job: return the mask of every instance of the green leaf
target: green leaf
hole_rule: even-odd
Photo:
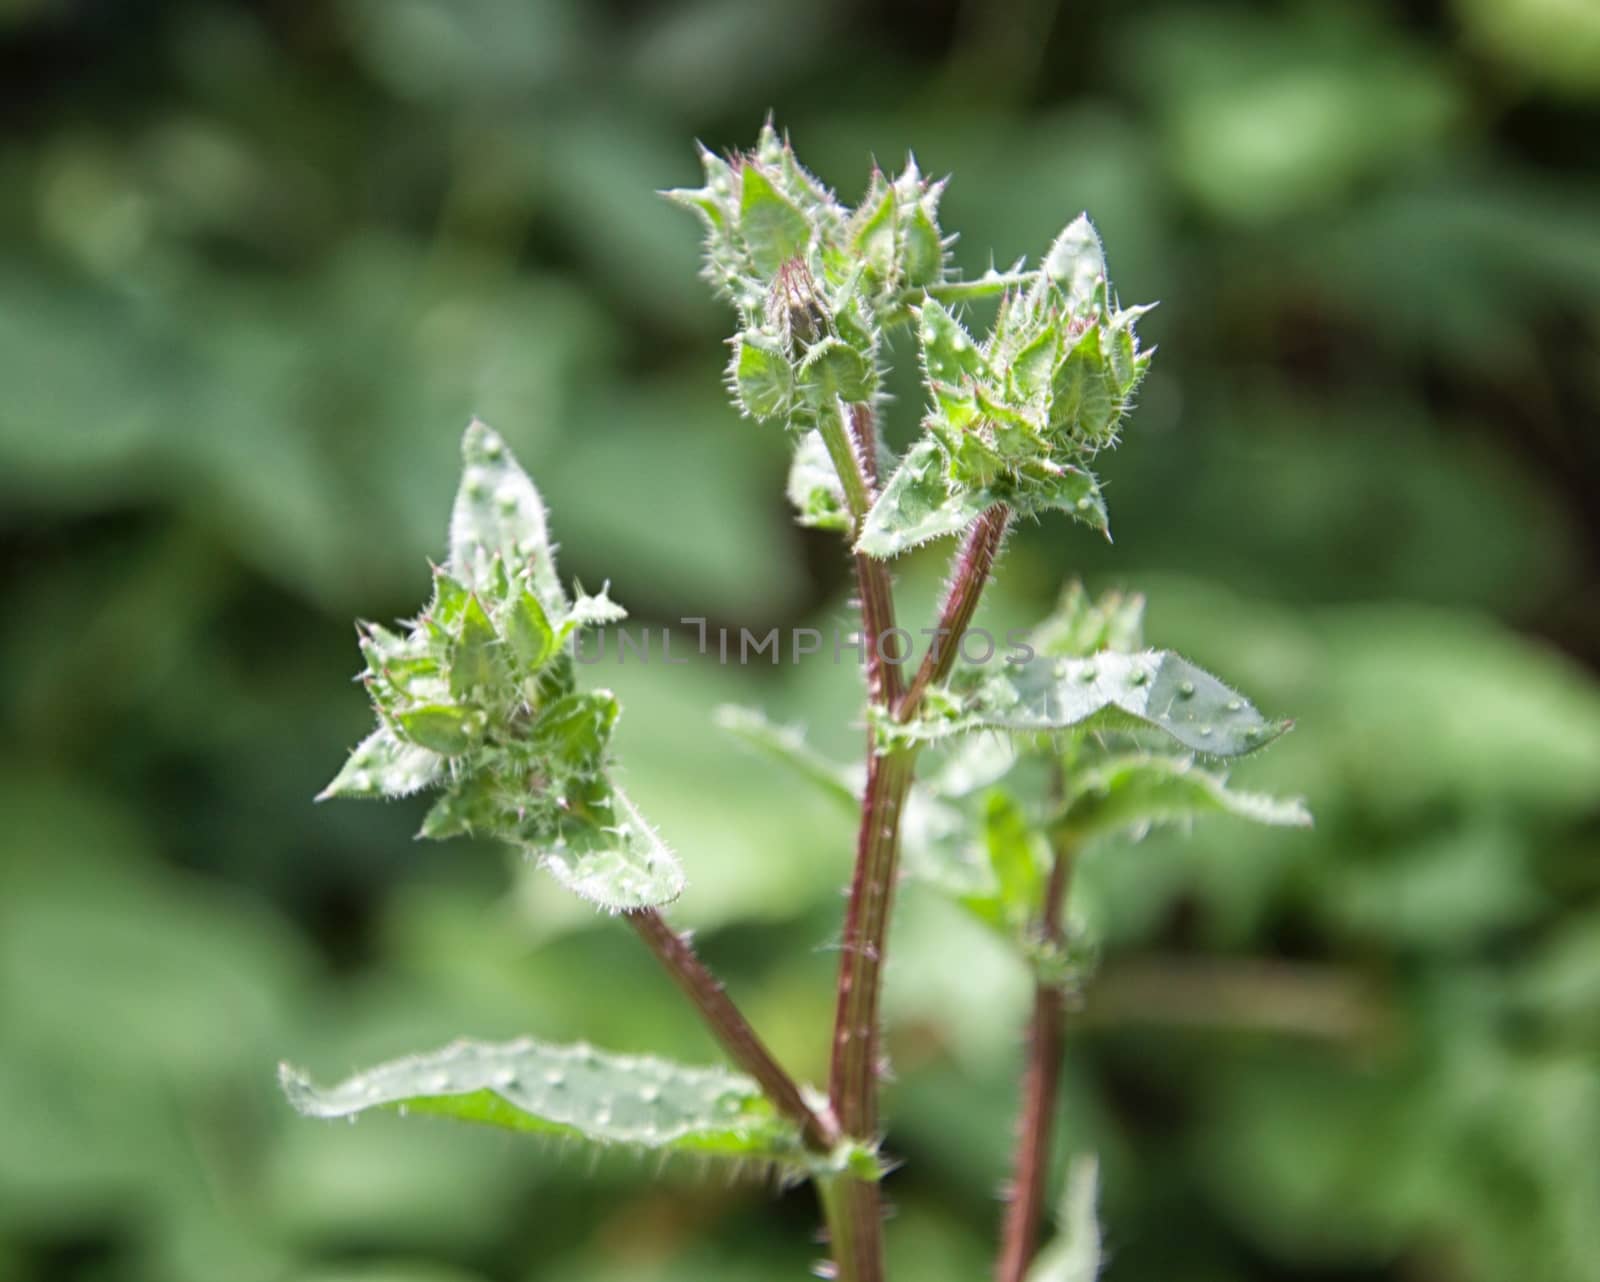
[[[1061,339],[1055,327],[1042,328],[1023,349],[1016,353],[1010,364],[1011,392],[1022,401],[1033,401],[1043,397],[1049,393]]]
[[[914,740],[928,740],[979,728],[1022,732],[1107,728],[1150,728],[1163,733],[1193,751],[1217,757],[1241,755],[1263,746],[1289,729],[1289,721],[1272,722],[1219,680],[1172,652],[1149,650],[1129,654],[1105,652],[1081,660],[1038,655],[1024,664],[1006,664],[1007,670],[960,668],[944,692],[930,696],[924,718],[900,727],[884,726],[884,732]]]
[[[537,671],[552,657],[558,647],[557,638],[542,604],[533,593],[524,589],[517,594],[505,616],[505,638],[519,664],[526,670]]]
[[[1022,517],[1046,510],[1061,510],[1109,537],[1107,509],[1097,480],[1088,470],[1072,466],[1057,467],[1053,473],[1030,473],[1024,484],[988,487],[950,484],[944,453],[937,442],[925,438],[910,448],[869,511],[855,550],[882,559],[896,556],[934,539],[959,533],[984,512],[999,503],[1008,503]]]
[[[622,790],[602,780],[594,780],[589,797],[569,797],[570,812],[554,840],[527,848],[567,889],[609,911],[631,911],[663,905],[680,897],[686,881],[677,856],[665,845]]]
[[[1039,848],[1042,842],[1015,799],[1001,789],[994,789],[985,799],[982,826],[984,847],[998,886],[1000,903],[1005,916],[1014,925],[1022,925],[1033,920],[1043,898],[1044,881],[1042,873],[1043,856]]]
[[[771,337],[752,331],[739,335],[734,342],[734,353],[729,372],[729,382],[738,406],[751,417],[759,421],[787,415],[792,404],[794,388],[794,372],[788,357]]]
[[[1094,1155],[1081,1155],[1072,1162],[1058,1212],[1058,1236],[1037,1255],[1027,1275],[1027,1282],[1094,1282],[1100,1273],[1102,1258],[1101,1236],[1096,1210],[1098,1195],[1098,1161]]]
[[[801,437],[793,455],[786,488],[789,500],[796,510],[796,518],[799,524],[815,528],[849,531],[851,522],[842,487],[820,432],[813,430]]]
[[[969,379],[979,379],[988,372],[978,344],[951,312],[937,301],[930,299],[920,309],[918,336],[925,375],[930,384],[938,383],[957,388]]]
[[[432,840],[444,840],[454,836],[499,835],[506,827],[507,789],[504,781],[492,770],[473,773],[460,772],[430,806],[417,835]]]
[[[375,1109],[444,1116],[525,1132],[574,1137],[597,1144],[799,1164],[803,1150],[797,1128],[779,1117],[751,1079],[716,1068],[690,1068],[652,1057],[609,1054],[584,1045],[558,1046],[526,1038],[499,1045],[462,1039],[437,1051],[385,1063],[328,1088],[316,1087],[304,1073],[286,1064],[280,1066],[280,1082],[292,1106],[303,1115],[318,1118],[350,1118]]]
[[[938,282],[945,266],[946,256],[946,242],[934,217],[922,200],[910,207],[903,217],[903,242],[904,278],[910,286],[934,287]]]
[[[501,437],[481,421],[473,419],[462,440],[464,471],[451,516],[448,567],[453,576],[477,591],[492,591],[496,557],[507,567],[528,567],[535,590],[548,611],[564,611],[566,600],[557,577],[544,504],[530,478],[513,457]]]
[[[926,439],[912,446],[868,513],[856,550],[878,558],[893,557],[933,539],[958,533],[997,501],[985,491],[959,489],[952,495],[946,477],[944,456],[935,443]]]
[[[877,390],[877,371],[871,360],[856,348],[838,338],[825,336],[812,345],[801,360],[798,376],[807,403],[815,407],[832,407],[837,400],[854,403],[872,400]]]
[[[799,728],[775,724],[758,710],[725,703],[715,710],[715,721],[718,727],[766,755],[789,766],[818,787],[853,818],[858,814],[860,803],[860,790],[846,769],[830,761],[807,745]]]
[[[1089,329],[1073,347],[1054,375],[1051,408],[1051,427],[1067,429],[1081,439],[1099,445],[1108,441],[1120,414],[1120,403],[1113,377],[1102,352],[1100,334],[1097,329]]]
[[[603,756],[620,710],[614,695],[608,690],[570,692],[551,703],[536,722],[535,731],[539,748],[559,762],[579,767],[598,760]]]
[[[898,264],[898,209],[894,184],[886,181],[875,169],[872,188],[858,210],[850,244],[857,258],[881,280],[893,280]]]
[[[1056,510],[1064,512],[1110,539],[1108,512],[1098,479],[1088,470],[1073,466],[1064,466],[1058,475],[1047,478],[1037,489],[1027,492],[1014,501],[1019,514],[1033,514],[1043,510]]]
[[[500,644],[495,628],[477,597],[473,595],[469,599],[463,614],[461,632],[452,649],[449,680],[452,695],[459,700],[468,699],[476,692],[487,690],[495,684],[499,677],[496,654]]]
[[[1086,214],[1081,214],[1062,231],[1047,253],[1042,265],[1043,274],[1056,282],[1066,297],[1068,316],[1082,318],[1101,301],[1106,279],[1106,265],[1101,240]]]
[[[335,797],[373,798],[382,797],[395,798],[410,795],[428,786],[438,777],[443,764],[442,757],[427,748],[402,741],[387,727],[380,727],[359,744],[336,776],[317,797],[318,801]]]
[[[759,166],[747,161],[740,170],[740,226],[752,263],[763,276],[773,276],[783,264],[801,254],[808,244],[811,227],[806,215],[778,191]]]
[[[1225,777],[1199,768],[1190,757],[1130,753],[1072,773],[1070,795],[1055,824],[1077,843],[1120,832],[1142,833],[1150,827],[1187,821],[1209,814],[1230,815],[1260,824],[1275,826],[1310,827],[1313,819],[1301,801],[1229,790]]]
[[[398,713],[394,719],[401,733],[411,743],[448,757],[460,756],[475,743],[482,728],[482,718],[469,709],[452,705],[441,704],[422,706]]]

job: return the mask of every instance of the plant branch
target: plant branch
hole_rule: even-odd
[[[834,1112],[845,1135],[867,1141],[875,1140],[877,1125],[878,1009],[886,937],[896,877],[901,813],[912,776],[915,756],[905,751],[869,756],[855,866],[844,929],[830,1078],[830,1094]]]
[[[843,1135],[870,1143],[877,1139],[878,1002],[884,942],[896,876],[900,814],[910,784],[913,759],[909,754],[879,757],[869,728],[867,770],[850,894],[844,927],[830,1065],[830,1104]],[[882,1213],[878,1184],[841,1177],[821,1186],[836,1274],[841,1282],[880,1282],[883,1276]],[[852,544],[877,494],[877,447],[875,418],[869,404],[852,404],[822,418],[820,429],[841,482],[852,519]],[[883,651],[882,643],[896,624],[888,567],[881,561],[857,552],[854,557],[866,657],[869,704],[884,714],[893,709],[901,696],[900,670]]]
[[[817,429],[826,447],[838,478],[852,523],[851,539],[852,544],[873,502],[873,482],[874,462],[860,444],[860,428],[857,424],[858,415],[863,416],[870,429],[872,411],[868,405],[851,405],[841,401],[817,414]]]
[[[946,679],[959,651],[961,637],[970,625],[1008,528],[1012,511],[1005,505],[997,504],[986,511],[970,526],[955,559],[951,578],[937,624],[937,631],[906,692],[894,706],[895,718],[903,722],[913,717],[927,689]]]
[[[1015,1163],[996,1274],[997,1282],[1023,1282],[1035,1254],[1043,1220],[1062,1057],[1064,996],[1060,986],[1041,979],[1035,983],[1034,1009],[1028,1032],[1028,1056],[1024,1076]],[[1041,914],[1040,931],[1045,947],[1061,947],[1064,937],[1062,918],[1076,852],[1066,837],[1058,834],[1052,837],[1053,860]]]
[[[654,908],[623,914],[678,986],[696,1007],[710,1031],[735,1063],[753,1077],[779,1112],[799,1126],[809,1147],[823,1154],[832,1151],[840,1135],[832,1117],[815,1112],[806,1102],[797,1084],[777,1061],[716,978],[694,952],[687,936],[674,931]]]
[[[840,479],[852,520],[851,540],[852,544],[876,496],[877,470],[877,445],[874,412],[868,404],[858,403],[840,406],[840,413],[820,415],[819,429]],[[891,708],[900,696],[900,676],[897,664],[887,661],[880,645],[895,625],[892,588],[885,562],[858,552],[853,556],[866,657],[869,699],[878,707]]]
[[[878,1282],[883,1276],[882,1216],[877,1184],[853,1179],[842,1175],[819,1180],[817,1186],[827,1228],[834,1282]]]

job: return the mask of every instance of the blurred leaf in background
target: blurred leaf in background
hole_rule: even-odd
[[[1102,6],[701,1],[653,8],[562,0],[374,3],[8,0],[0,20],[0,533],[8,608],[0,640],[0,1278],[117,1282],[428,1282],[799,1277],[808,1265],[809,1204],[672,1165],[665,1190],[624,1159],[586,1167],[542,1142],[371,1117],[353,1127],[295,1122],[271,1082],[282,1055],[327,1076],[457,1035],[567,1039],[714,1061],[668,984],[603,919],[525,892],[522,868],[410,841],[419,807],[314,808],[309,800],[367,726],[346,619],[398,615],[423,592],[467,417],[493,420],[540,482],[569,574],[612,586],[648,626],[768,627],[841,623],[849,577],[832,544],[789,524],[781,443],[736,421],[721,397],[720,315],[694,280],[695,230],[651,195],[696,178],[692,143],[747,145],[769,107],[848,200],[863,189],[868,157],[955,175],[943,207],[969,274],[1042,243],[1080,208],[1093,213],[1128,297],[1163,299],[1143,328],[1163,353],[1105,478],[1119,516],[1115,548],[1056,525],[1019,533],[985,617],[1000,628],[1038,617],[1069,573],[1149,592],[1152,631],[1201,664],[1249,674],[1263,706],[1298,710],[1298,731],[1233,778],[1245,790],[1306,792],[1319,826],[1294,840],[1227,821],[1091,850],[1081,890],[1107,941],[1104,976],[1073,1028],[1060,1156],[1099,1151],[1107,1279],[1600,1280],[1600,692],[1600,435],[1600,20],[1583,0]],[[716,705],[762,703],[838,760],[860,751],[854,673],[823,658],[792,667],[616,667],[628,788],[682,854],[691,883],[681,913],[779,1051],[805,1076],[821,1075],[849,821],[713,728]],[[1028,980],[980,928],[908,885],[891,976],[893,1263],[928,1282],[984,1276],[1011,1119]],[[915,369],[898,370],[888,434],[908,440],[921,404]],[[908,600],[932,600],[941,566],[925,555],[897,564]],[[661,522],[661,491],[694,496]]]

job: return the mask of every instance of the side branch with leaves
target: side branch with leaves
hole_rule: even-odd
[[[493,836],[525,851],[570,891],[627,920],[703,1020],[739,1072],[523,1040],[500,1046],[464,1041],[321,1088],[285,1066],[283,1086],[301,1112],[327,1118],[392,1107],[608,1144],[759,1160],[817,1186],[836,1277],[851,1282],[884,1279],[881,1001],[890,924],[901,870],[945,893],[1010,944],[1036,987],[1012,1188],[996,1268],[1000,1282],[1085,1282],[1099,1271],[1094,1159],[1080,1156],[1063,1179],[1060,1238],[1040,1250],[1068,1004],[1093,971],[1093,935],[1068,902],[1074,864],[1089,845],[1213,813],[1288,827],[1310,822],[1300,803],[1235,792],[1211,763],[1259,749],[1288,728],[1182,657],[1143,645],[1141,598],[1091,599],[1075,584],[1031,634],[1026,662],[968,663],[960,648],[1015,521],[1059,511],[1105,535],[1109,518],[1091,463],[1116,437],[1153,352],[1141,349],[1134,326],[1146,308],[1121,306],[1108,282],[1100,239],[1086,216],[1071,221],[1039,262],[965,281],[954,276],[937,214],[944,183],[924,180],[913,162],[895,179],[875,171],[860,206],[850,209],[799,164],[787,142],[768,126],[753,151],[725,159],[703,151],[704,185],[667,194],[705,224],[705,276],[738,315],[726,381],[737,409],[786,432],[794,448],[788,490],[800,523],[841,533],[853,560],[866,654],[867,749],[859,772],[827,761],[753,711],[724,709],[721,725],[798,772],[859,819],[825,1091],[800,1084],[776,1059],[684,937],[660,913],[685,887],[681,863],[615,782],[609,740],[620,709],[610,691],[579,689],[573,655],[582,630],[625,617],[607,594],[567,593],[557,574],[542,499],[497,434],[476,421],[463,439],[464,474],[429,605],[398,629],[363,624],[360,641],[377,722],[323,796],[396,797],[436,789],[422,836]],[[930,648],[907,680],[884,646],[897,624],[888,560],[931,540],[960,535]],[[878,429],[889,334],[909,330],[929,398],[920,436],[899,459],[889,456]],[[954,307],[995,298],[993,325],[979,339]]]

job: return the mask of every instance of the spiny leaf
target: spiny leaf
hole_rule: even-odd
[[[1024,732],[1124,727],[1156,729],[1193,751],[1212,756],[1236,756],[1255,750],[1289,729],[1289,722],[1272,722],[1219,680],[1172,652],[1149,650],[1129,654],[1105,652],[1080,660],[1039,655],[1027,663],[1008,665],[1008,671],[960,668],[941,697],[931,694],[922,720],[899,727],[882,725],[885,734],[923,741],[979,728]]]
[[[1071,793],[1055,824],[1074,841],[1080,842],[1122,831],[1142,832],[1152,826],[1186,821],[1208,814],[1226,814],[1265,825],[1309,827],[1313,819],[1301,801],[1229,790],[1225,777],[1199,768],[1191,758],[1148,754],[1127,754],[1073,773]]]
[[[1073,466],[1057,467],[1053,473],[1035,472],[991,488],[950,484],[944,452],[935,441],[924,439],[910,448],[869,511],[855,550],[880,559],[894,557],[934,539],[959,533],[986,510],[1002,502],[1012,507],[1020,517],[1051,509],[1063,511],[1109,537],[1107,509],[1096,478],[1087,470]]]
[[[440,839],[460,835],[500,838],[534,854],[557,878],[581,896],[614,912],[668,903],[682,892],[683,870],[627,798],[611,784],[609,740],[620,709],[609,691],[578,691],[571,647],[579,628],[616,622],[627,614],[603,589],[593,596],[577,585],[570,610],[556,579],[541,503],[532,483],[494,432],[475,420],[463,438],[464,476],[452,519],[448,568],[435,572],[433,601],[401,636],[368,624],[360,641],[369,665],[364,679],[382,728],[362,744],[323,795],[395,796],[437,784],[441,793],[423,821],[421,836]]]
[[[905,291],[906,302],[915,302],[924,295],[946,304],[978,300],[1026,289],[1034,284],[1040,276],[1037,271],[1024,269],[1020,263],[1004,273],[992,267],[981,276],[968,280],[948,280],[931,283],[923,289]]]
[[[802,252],[808,243],[811,225],[805,214],[781,194],[758,165],[747,162],[740,170],[740,215],[741,229],[752,263],[763,276],[773,276],[782,265]]]
[[[1107,444],[1121,412],[1120,388],[1102,350],[1100,332],[1091,328],[1072,348],[1052,377],[1051,426],[1074,432],[1078,438],[1096,445]]]
[[[1043,274],[1054,280],[1065,296],[1069,315],[1081,318],[1093,308],[1105,286],[1106,266],[1102,243],[1086,213],[1080,215],[1061,232],[1047,253],[1042,265]]]
[[[1043,481],[1017,505],[1020,511],[1029,513],[1050,510],[1062,511],[1110,539],[1108,510],[1098,480],[1090,471],[1076,467],[1063,467],[1060,474]]]
[[[475,590],[491,589],[497,555],[506,566],[530,568],[534,587],[548,611],[563,612],[567,603],[557,578],[544,504],[529,476],[512,456],[501,437],[481,421],[473,419],[462,440],[464,472],[451,517],[448,568],[455,577]]]
[[[280,1066],[280,1082],[291,1104],[303,1115],[320,1118],[353,1117],[376,1108],[439,1115],[520,1131],[577,1137],[599,1145],[619,1145],[799,1164],[802,1151],[798,1129],[778,1116],[751,1079],[716,1068],[690,1068],[660,1059],[609,1054],[582,1045],[558,1046],[526,1038],[500,1045],[462,1039],[438,1051],[391,1061],[327,1088],[316,1087],[304,1073],[286,1064]]]
[[[518,593],[506,613],[505,626],[506,640],[520,665],[527,671],[538,671],[555,652],[558,644],[555,632],[542,605],[534,594],[524,589]]]
[[[729,369],[729,385],[737,403],[746,414],[759,421],[786,415],[793,403],[794,373],[790,360],[773,338],[757,331],[747,331],[734,339],[734,350]]]
[[[393,798],[406,796],[425,788],[437,778],[444,762],[438,754],[424,747],[402,741],[386,725],[374,731],[355,748],[337,775],[318,796],[317,800],[339,797],[368,798],[384,797]]]
[[[715,719],[718,727],[767,755],[791,767],[818,787],[852,817],[858,813],[860,802],[860,790],[846,769],[831,762],[806,744],[799,728],[775,724],[758,710],[726,704],[716,708]]]
[[[459,756],[472,747],[483,727],[483,718],[468,708],[452,705],[441,704],[420,706],[397,713],[393,720],[401,734],[414,745],[450,757]]]
[[[574,893],[612,912],[634,911],[667,903],[681,896],[685,883],[682,865],[622,790],[614,784],[596,780],[594,795],[576,803],[553,841],[527,846],[538,862]]]
[[[988,371],[978,344],[955,317],[940,303],[931,299],[921,307],[919,322],[919,339],[925,374],[929,381],[957,387],[966,380],[984,377]]]
[[[451,651],[449,676],[451,695],[458,700],[465,700],[494,684],[498,676],[496,656],[500,641],[493,624],[477,597],[472,595],[462,615],[461,632]]]
[[[598,594],[590,595],[579,584],[575,584],[575,600],[562,625],[561,635],[563,640],[578,628],[592,626],[604,626],[625,620],[628,616],[627,609],[609,597],[610,584],[608,580]]]
[[[1072,1162],[1058,1212],[1058,1236],[1039,1253],[1027,1275],[1027,1282],[1094,1282],[1100,1273],[1102,1258],[1101,1236],[1096,1210],[1098,1195],[1098,1161],[1094,1155],[1081,1155]]]
[[[893,557],[933,539],[958,533],[995,502],[986,492],[961,489],[952,496],[946,478],[943,454],[934,443],[925,439],[912,446],[867,515],[856,549],[879,559]]]

